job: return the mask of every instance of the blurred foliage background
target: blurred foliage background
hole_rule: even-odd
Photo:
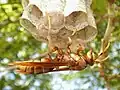
[[[0,90],[109,90],[109,89],[106,88],[106,83],[108,83],[110,90],[114,90],[120,90],[120,38],[120,0],[93,0],[92,8],[94,15],[95,16],[98,30],[98,34],[96,38],[92,41],[88,45],[93,48],[93,50],[97,53],[99,52],[101,43],[101,39],[103,38],[106,28],[108,22],[107,21],[108,16],[107,13],[107,6],[108,2],[111,3],[113,19],[113,23],[112,27],[114,27],[114,30],[110,39],[111,43],[109,50],[109,59],[104,62],[104,71],[106,76],[110,77],[109,80],[105,81],[103,77],[100,76],[99,69],[97,65],[93,67],[88,66],[85,70],[78,72],[71,71],[63,72],[51,73],[47,74],[35,75],[24,75],[11,71],[9,71],[8,63],[11,62],[19,60],[23,60],[29,58],[33,58],[39,56],[40,53],[44,53],[47,49],[47,45],[34,39],[29,32],[28,32],[22,27],[21,26],[19,22],[19,19],[22,13],[23,9],[21,5],[20,0],[0,0]]]

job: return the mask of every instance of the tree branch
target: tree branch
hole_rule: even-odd
[[[111,9],[109,2],[108,4],[108,16],[109,14],[108,18],[108,22],[107,26],[106,31],[103,38],[101,42],[101,48],[100,53],[104,52],[106,49],[109,49],[107,48],[109,44],[109,40],[111,35],[112,30],[113,32],[112,21],[112,17],[110,9]]]
[[[111,9],[112,9],[110,5],[110,3],[108,3],[108,22],[107,26],[103,39],[102,38],[101,44],[100,55],[102,52],[102,58],[106,58],[108,55],[108,51],[107,53],[110,43],[109,39],[110,39],[112,31],[113,31],[112,23],[112,19],[113,19],[111,15]],[[100,63],[99,67],[100,65],[99,70],[100,68],[100,75],[103,77],[106,82],[106,86],[107,90],[110,90],[110,88],[108,80],[108,76],[105,75],[104,68],[104,63]]]

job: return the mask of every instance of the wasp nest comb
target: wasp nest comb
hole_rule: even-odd
[[[67,46],[69,39],[68,41],[68,37],[70,37],[72,41],[72,43],[71,47],[74,48],[78,46],[79,44],[79,40],[81,40],[81,39],[87,42],[90,41],[96,36],[97,32],[95,21],[91,10],[90,7],[92,0],[23,0],[22,3],[24,9],[23,14],[20,21],[22,26],[28,30],[33,36],[36,40],[47,42],[50,47],[52,47],[56,46],[60,48],[64,48]],[[49,29],[49,24],[48,15],[50,18],[50,27]]]

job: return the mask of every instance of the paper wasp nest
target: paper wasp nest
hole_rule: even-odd
[[[22,3],[24,9],[23,14],[20,21],[22,26],[28,30],[37,40],[47,42],[50,47],[58,46],[60,48],[65,48],[67,45],[69,40],[68,39],[69,36],[72,40],[72,49],[77,47],[79,44],[79,40],[83,40],[87,42],[90,41],[96,36],[97,32],[95,21],[91,10],[90,7],[92,0],[23,0]],[[50,21],[51,28],[49,28],[49,21]],[[51,20],[48,20],[48,15],[50,19]]]

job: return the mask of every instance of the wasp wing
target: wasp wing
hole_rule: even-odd
[[[9,63],[10,66],[15,66],[19,65],[24,66],[33,66],[40,67],[49,68],[53,68],[57,66],[65,66],[69,64],[65,62],[30,62],[26,61],[28,62],[24,61],[21,61],[17,62]]]
[[[17,71],[16,69],[16,71],[20,73],[27,74],[39,74],[51,72],[60,71],[69,70],[68,63],[66,62],[36,62],[22,61],[18,61],[20,62],[15,62],[8,64],[11,66],[16,66]],[[61,68],[62,67],[64,68]]]

